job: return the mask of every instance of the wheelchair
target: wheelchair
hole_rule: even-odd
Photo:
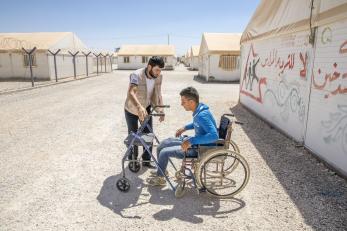
[[[233,121],[227,117],[234,116],[231,114],[224,114],[221,118],[219,128],[219,139],[214,146],[203,146],[191,147],[197,150],[197,157],[192,158],[185,155],[181,166],[178,170],[169,158],[169,162],[176,171],[175,176],[177,184],[176,187],[160,166],[156,158],[150,150],[155,140],[159,144],[159,140],[148,123],[151,117],[165,115],[161,113],[153,113],[156,108],[166,108],[170,105],[155,106],[149,115],[147,115],[136,133],[132,131],[124,141],[128,148],[122,160],[122,177],[115,182],[119,191],[126,192],[130,190],[130,182],[125,175],[125,162],[129,162],[128,166],[130,171],[137,173],[140,169],[142,160],[127,159],[133,146],[143,146],[150,155],[154,163],[165,178],[171,188],[174,192],[177,199],[183,196],[188,185],[191,184],[197,189],[198,194],[206,192],[213,196],[224,198],[232,197],[244,189],[248,182],[250,174],[250,170],[246,160],[241,155],[238,146],[231,139]],[[143,133],[143,130],[147,127],[150,133]],[[235,121],[238,125],[243,123]]]
[[[214,146],[202,146],[202,145],[192,148],[196,149],[198,154],[196,158],[192,158],[185,156],[182,162],[181,168],[176,172],[175,176],[178,183],[175,190],[175,197],[179,198],[183,196],[188,185],[192,183],[199,193],[206,192],[211,195],[220,198],[229,198],[234,196],[245,188],[249,180],[250,174],[250,169],[246,159],[242,156],[236,143],[231,140],[231,136],[233,129],[233,123],[238,124],[243,124],[240,122],[231,120],[230,117],[235,116],[232,114],[224,114],[221,118],[218,130],[219,134],[219,139]]]

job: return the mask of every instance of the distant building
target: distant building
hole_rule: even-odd
[[[173,70],[176,62],[175,51],[175,47],[172,45],[123,45],[118,52],[118,69],[138,69],[144,67],[148,64],[149,58],[153,56],[159,56],[163,57],[165,64],[164,69]]]
[[[199,54],[200,46],[198,45],[194,46],[193,46],[190,48],[189,61],[190,70],[198,70],[199,66]]]
[[[189,57],[190,53],[189,48],[186,52],[185,56],[184,54],[183,62],[185,66],[189,67],[190,65],[189,60],[190,62]]]
[[[87,70],[86,67],[86,58],[82,52],[89,52],[85,44],[72,32],[40,32],[38,33],[0,33],[0,78],[10,79],[15,78],[26,79],[30,79],[29,56],[21,49],[25,47],[28,51],[36,47],[36,51],[32,55],[33,76],[37,79],[48,80],[55,79],[55,73],[57,73],[57,77],[60,78],[74,76],[73,58],[69,53],[76,54],[74,53],[79,52],[76,56],[75,62],[76,64],[76,75],[85,75]],[[88,58],[88,73],[92,73],[94,71],[93,62],[93,57],[91,54]],[[56,55],[56,70],[54,63],[54,57],[49,51],[54,53],[58,51],[59,48],[60,52]]]
[[[203,33],[199,53],[199,76],[203,77],[207,81],[211,80],[224,81],[236,81],[240,79],[240,69],[239,65],[240,57],[240,42],[241,34],[227,33]]]

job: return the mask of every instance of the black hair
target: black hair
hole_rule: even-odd
[[[194,101],[198,104],[199,102],[199,94],[197,90],[193,87],[188,87],[181,90],[180,95],[181,96],[183,96]]]
[[[151,67],[159,66],[160,68],[164,68],[165,64],[165,63],[162,57],[158,56],[154,56],[150,58],[148,64],[149,65],[153,66]]]

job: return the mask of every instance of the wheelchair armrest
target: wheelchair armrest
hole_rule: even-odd
[[[225,140],[223,139],[219,139],[214,143],[216,144],[220,144],[224,145],[225,144]]]

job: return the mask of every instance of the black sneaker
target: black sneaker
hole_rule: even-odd
[[[152,165],[151,162],[143,162],[142,165],[144,167],[146,167],[150,169],[156,169],[156,166]]]

